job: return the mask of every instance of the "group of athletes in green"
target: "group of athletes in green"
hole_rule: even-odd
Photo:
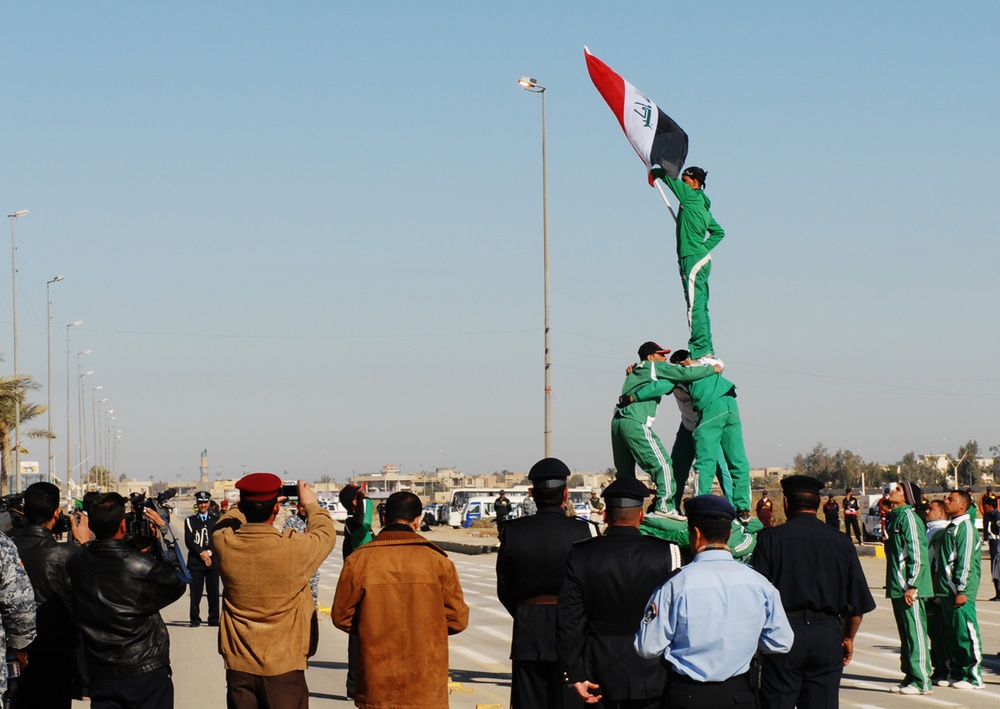
[[[735,384],[722,376],[723,364],[715,355],[708,310],[711,251],[726,234],[712,215],[710,201],[704,190],[707,173],[701,167],[688,167],[676,180],[659,166],[652,167],[651,176],[667,184],[680,203],[676,224],[676,248],[689,325],[688,349],[672,353],[649,340],[638,349],[639,362],[628,369],[612,422],[612,448],[617,475],[634,476],[636,465],[650,475],[656,489],[651,517],[683,522],[679,507],[693,461],[697,495],[710,494],[714,480],[718,477],[724,494],[738,512],[738,521],[745,526],[750,522],[750,486],[749,463],[745,453]],[[661,398],[672,393],[683,416],[670,454],[652,428]]]
[[[712,250],[726,234],[712,215],[710,201],[704,190],[707,173],[700,167],[687,167],[677,180],[655,165],[651,177],[662,180],[680,202],[676,226],[676,248],[689,325],[688,349],[672,352],[649,340],[638,348],[639,363],[629,366],[610,429],[616,476],[635,476],[636,465],[651,476],[656,497],[643,525],[644,532],[686,544],[686,523],[679,509],[693,461],[696,495],[710,494],[714,480],[738,512],[729,546],[737,559],[751,552],[760,523],[750,517],[750,470],[745,451],[735,385],[722,375],[723,364],[715,355],[708,312],[709,279]],[[970,519],[975,509],[967,492],[957,491],[929,505],[927,526],[917,515],[914,499],[921,500],[918,486],[901,482],[890,495],[893,506],[886,520],[887,596],[891,599],[901,641],[901,666],[905,679],[891,690],[905,694],[930,694],[934,685],[976,690],[984,686],[981,674],[982,651],[975,601],[980,579],[981,539]],[[652,427],[662,396],[673,394],[681,413],[681,423],[669,455]]]

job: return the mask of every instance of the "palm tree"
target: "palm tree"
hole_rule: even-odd
[[[33,380],[30,375],[20,374],[16,376],[0,376],[0,494],[6,495],[9,491],[9,473],[12,467],[12,442],[10,438],[11,431],[15,428],[16,404],[20,402],[20,420],[22,424],[46,412],[48,406],[27,402],[25,392],[40,389],[41,385]],[[22,435],[31,438],[55,438],[54,434],[46,429],[30,429],[26,431],[22,430]],[[23,446],[22,440],[22,453],[27,453]]]

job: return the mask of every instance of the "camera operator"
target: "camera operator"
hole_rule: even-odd
[[[37,638],[26,648],[31,661],[20,675],[13,707],[44,707],[70,709],[73,697],[80,698],[75,648],[79,645],[79,635],[70,612],[71,600],[67,563],[78,547],[57,543],[55,535],[69,531],[69,520],[59,509],[59,488],[50,483],[40,482],[28,486],[24,494],[24,512],[27,525],[12,537],[34,590]]]
[[[89,509],[89,526],[96,539],[75,553],[68,565],[72,589],[72,610],[81,631],[90,678],[89,691],[92,709],[127,706],[137,709],[172,709],[174,693],[169,658],[169,636],[159,611],[182,596],[186,585],[180,576],[180,560],[172,556],[171,563],[163,562],[154,553],[139,553],[127,540],[126,499],[113,491],[96,498]],[[136,521],[148,520],[157,530],[167,528],[163,518],[153,509],[142,507],[132,513],[140,516]],[[135,543],[152,548],[145,537]]]

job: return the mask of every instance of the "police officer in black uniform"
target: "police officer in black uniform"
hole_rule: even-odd
[[[187,566],[192,578],[190,585],[190,627],[200,626],[200,604],[203,591],[208,595],[208,626],[219,626],[219,572],[212,558],[211,537],[218,518],[210,509],[211,495],[206,491],[198,491],[195,495],[198,512],[186,518],[184,528],[185,543],[188,550]]]
[[[531,468],[528,477],[533,485],[529,493],[538,505],[537,514],[509,521],[501,535],[497,561],[497,593],[500,601],[514,619],[511,652],[512,666],[511,709],[560,709],[565,706],[580,706],[581,701],[571,701],[575,694],[565,686],[557,661],[556,644],[556,605],[572,543],[592,537],[593,525],[565,515],[565,505],[568,497],[567,482],[570,472],[565,463],[555,458],[544,458]]]
[[[676,543],[640,534],[639,528],[644,516],[644,499],[651,494],[646,486],[635,478],[623,477],[614,481],[602,494],[606,505],[604,515],[608,527],[604,536],[576,543],[570,553],[557,607],[557,645],[559,664],[567,684],[571,685],[583,699],[599,699],[605,709],[658,709],[668,678],[668,670],[659,658],[643,659],[633,649],[633,639],[640,626],[648,599],[681,565],[681,549]]]
[[[498,535],[502,535],[504,529],[512,509],[511,501],[506,497],[505,491],[501,490],[498,497],[494,502],[494,510],[496,517],[496,522],[498,531]]]
[[[786,524],[760,531],[750,564],[763,575],[780,591],[782,604],[794,631],[794,642],[789,654],[762,656],[761,705],[764,709],[824,707],[837,707],[841,676],[853,653],[853,640],[864,614],[876,608],[855,549],[850,538],[820,521],[817,516],[823,484],[814,477],[795,475],[782,480]]]

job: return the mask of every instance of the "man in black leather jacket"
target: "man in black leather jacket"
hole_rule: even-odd
[[[77,674],[76,648],[79,644],[79,636],[70,612],[71,600],[67,562],[79,547],[57,542],[52,531],[60,518],[59,489],[51,483],[39,482],[27,487],[24,497],[24,513],[29,525],[12,537],[33,588],[36,604],[36,639],[26,648],[30,663],[22,670],[13,707],[45,707],[53,709],[70,709],[73,697],[80,698],[79,690],[74,691]]]
[[[108,493],[97,498],[90,507],[89,526],[96,539],[85,546],[69,561],[68,568],[72,586],[72,609],[82,636],[90,678],[89,691],[92,709],[127,706],[137,709],[173,709],[173,689],[169,658],[169,636],[159,611],[182,596],[186,585],[175,571],[175,566],[160,561],[154,554],[137,552],[126,542],[125,499],[117,493]],[[145,515],[158,528],[166,528],[164,520],[154,510],[144,509]]]

